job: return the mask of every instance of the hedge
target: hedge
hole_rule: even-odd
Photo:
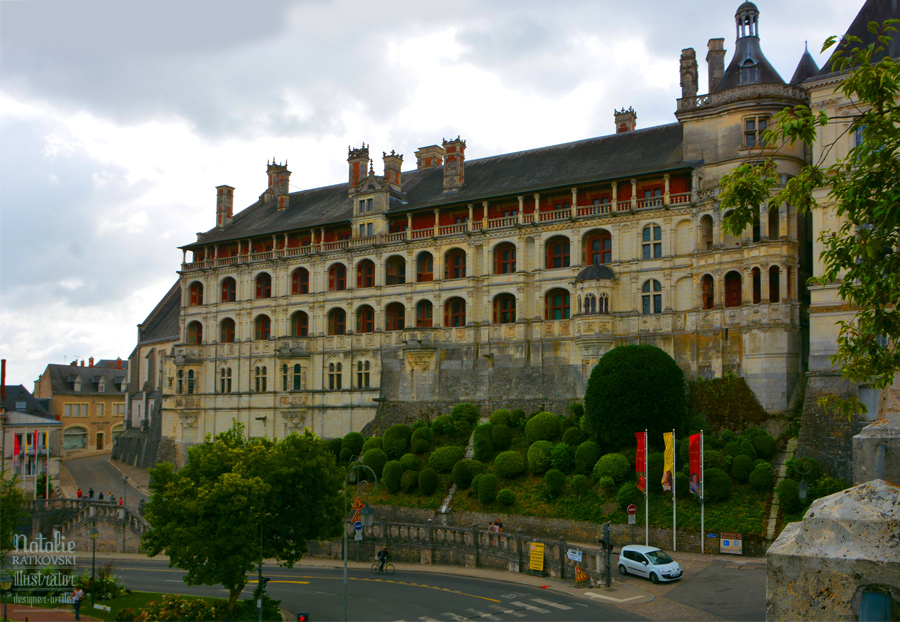
[[[525,470],[526,465],[524,456],[519,451],[506,451],[499,454],[494,461],[494,470],[498,476],[506,478],[515,477],[522,474]]]
[[[573,470],[575,461],[575,452],[571,446],[565,442],[561,442],[556,445],[551,452],[550,462],[553,467],[558,470],[564,473],[568,473]]]
[[[622,485],[619,489],[616,496],[616,500],[620,508],[624,511],[630,505],[636,505],[644,501],[644,495],[634,482],[629,481]]]
[[[569,427],[563,434],[562,441],[574,447],[578,447],[582,443],[588,440],[588,436],[584,431],[577,427]]]
[[[775,490],[777,495],[782,512],[792,514],[802,509],[803,505],[799,497],[799,484],[792,479],[788,478],[783,480],[777,485]]]
[[[513,409],[510,413],[510,426],[519,426],[525,417],[525,413],[523,409]]]
[[[388,456],[382,449],[371,449],[364,453],[362,457],[361,462],[372,469],[378,478],[382,478],[382,471],[388,461]]]
[[[732,482],[730,477],[724,470],[716,468],[705,469],[704,475],[705,479],[704,488],[704,493],[707,501],[711,502],[724,501],[730,499],[732,492]]]
[[[602,451],[600,447],[596,442],[588,440],[580,444],[577,448],[575,454],[575,468],[576,472],[585,475],[591,475],[595,464],[602,455]]]
[[[370,449],[384,449],[383,445],[383,441],[381,437],[375,436],[366,439],[362,447],[362,453],[364,453]]]
[[[478,495],[479,501],[483,504],[491,504],[496,500],[499,489],[499,478],[493,474],[485,474],[480,477],[478,484]]]
[[[412,453],[417,454],[422,454],[426,453],[430,450],[431,446],[429,442],[423,438],[421,438],[414,441],[411,448]]]
[[[612,477],[616,483],[620,483],[629,479],[633,472],[632,466],[627,459],[619,453],[610,453],[599,458],[594,467],[592,474],[594,481],[599,482],[602,477],[607,476]]]
[[[763,434],[753,437],[752,442],[753,446],[756,451],[758,457],[766,460],[770,460],[775,456],[777,449],[777,444],[774,438],[764,432]]]
[[[450,415],[440,415],[433,420],[431,424],[431,428],[434,434],[441,435],[448,435],[453,433],[455,429],[454,426],[454,421]]]
[[[345,448],[349,448],[351,452],[351,456],[361,454],[365,438],[358,432],[351,432],[344,436],[342,443],[342,450]]]
[[[456,463],[452,469],[451,478],[454,484],[461,489],[467,489],[471,484],[473,478],[484,471],[484,466],[482,462],[475,460],[463,459]]]
[[[402,456],[400,460],[401,464],[403,467],[404,471],[418,471],[420,466],[420,462],[418,458],[415,454],[411,453],[407,453]]]
[[[502,505],[507,506],[513,506],[516,500],[515,494],[512,490],[507,488],[499,491],[497,497],[497,501]]]
[[[492,425],[488,423],[476,427],[473,436],[473,441],[474,457],[479,460],[484,461],[489,461],[494,454],[494,449],[491,437]]]
[[[494,424],[491,430],[491,439],[494,449],[502,451],[507,449],[511,446],[512,440],[512,432],[508,425],[500,423],[498,424]]]
[[[748,455],[742,454],[735,457],[732,462],[731,469],[731,474],[734,479],[740,482],[747,482],[754,468],[754,462]]]
[[[612,477],[608,476],[604,476],[600,478],[598,483],[601,489],[602,489],[608,494],[615,490],[615,481]]]
[[[527,460],[529,469],[533,475],[538,475],[543,474],[550,466],[550,456],[553,446],[549,441],[538,441],[531,444],[527,453]]]
[[[565,487],[566,479],[564,473],[557,469],[550,469],[544,476],[543,481],[545,488],[545,493],[548,499],[555,499],[561,495]]]
[[[465,452],[463,448],[455,446],[445,446],[434,450],[429,458],[428,465],[440,473],[449,473],[457,462],[463,459]]]
[[[335,438],[327,441],[326,444],[326,448],[334,455],[336,459],[339,459],[342,446],[343,438]]]
[[[426,496],[432,495],[435,491],[439,482],[439,477],[436,471],[431,468],[425,468],[419,473],[418,480],[418,485],[421,492]]]
[[[539,412],[528,420],[525,426],[525,432],[527,440],[531,443],[541,440],[553,441],[560,436],[560,425],[559,418],[554,414],[547,412]]]
[[[493,412],[490,416],[489,420],[491,424],[496,425],[502,424],[503,425],[510,425],[510,411],[506,409],[498,409]]]
[[[749,476],[749,483],[752,488],[759,492],[766,492],[771,490],[773,481],[773,467],[767,463],[760,463],[755,466]]]
[[[430,443],[434,436],[434,432],[430,426],[428,427],[421,427],[414,430],[410,440],[411,443],[415,443],[418,439],[424,439]]]
[[[474,425],[480,419],[480,413],[479,409],[476,405],[469,403],[460,403],[453,407],[451,412],[451,416],[454,421],[464,420]]]
[[[418,485],[419,478],[420,474],[416,471],[412,470],[407,470],[402,473],[401,478],[401,490],[405,493],[411,493]]]
[[[392,494],[400,491],[401,479],[403,472],[402,464],[397,460],[392,460],[387,462],[384,466],[381,480]]]
[[[571,488],[576,494],[580,496],[588,492],[591,486],[589,479],[585,476],[581,474],[575,474],[571,480]]]

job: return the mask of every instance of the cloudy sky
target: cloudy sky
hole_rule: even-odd
[[[9,360],[7,383],[31,386],[47,363],[66,363],[74,359],[127,357],[135,345],[136,328],[176,279],[183,245],[214,225],[215,185],[235,186],[235,210],[250,204],[264,190],[267,159],[289,160],[294,190],[345,181],[347,146],[369,143],[374,154],[393,149],[405,155],[405,168],[415,167],[414,150],[458,135],[467,140],[468,159],[613,133],[613,109],[634,106],[640,128],[671,122],[679,88],[678,60],[682,48],[696,48],[704,93],[706,42],[724,36],[729,55],[734,46],[736,0],[568,0],[363,2],[359,0],[192,0],[137,2],[116,0],[0,1],[0,356]],[[864,0],[758,0],[762,48],[784,79],[790,79],[807,41],[820,66],[822,40],[847,28]]]

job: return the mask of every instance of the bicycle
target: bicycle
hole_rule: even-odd
[[[376,562],[372,564],[371,569],[372,574],[382,574],[393,575],[395,571],[394,565],[390,563],[386,563],[382,571],[380,562]]]

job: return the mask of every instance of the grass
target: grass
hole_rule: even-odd
[[[110,607],[111,611],[107,612],[90,608],[86,601],[82,608],[82,612],[88,615],[104,620],[112,621],[120,610],[130,608],[136,611],[146,606],[151,602],[161,598],[166,594],[149,592],[132,591],[131,593],[106,601],[98,601],[98,604]],[[193,596],[179,596],[188,600],[202,600],[213,604],[218,603],[223,603],[226,601],[220,598]]]

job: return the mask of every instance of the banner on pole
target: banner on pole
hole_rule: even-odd
[[[663,433],[665,446],[664,463],[664,468],[662,480],[662,486],[665,491],[671,492],[673,488],[674,457],[673,446],[673,432]]]
[[[690,475],[690,493],[701,496],[702,470],[702,459],[701,450],[702,436],[700,433],[689,436],[689,453]]]
[[[637,432],[635,435],[637,442],[636,465],[637,476],[636,483],[641,492],[645,494],[646,488],[645,459],[645,453],[646,449],[645,445],[646,439],[646,432]]]

